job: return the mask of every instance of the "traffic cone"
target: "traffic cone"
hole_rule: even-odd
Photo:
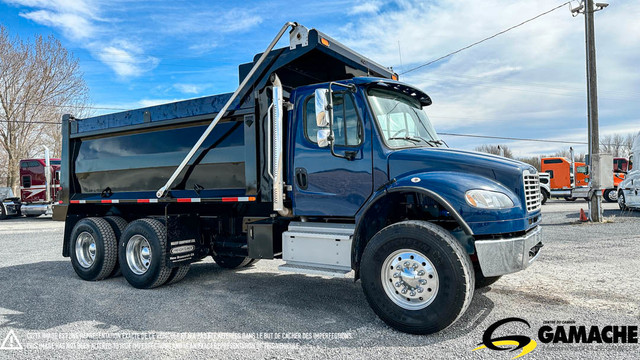
[[[589,221],[588,217],[587,217],[585,212],[581,207],[580,214],[580,220],[581,222],[585,222]]]

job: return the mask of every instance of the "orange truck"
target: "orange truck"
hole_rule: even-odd
[[[575,201],[577,197],[581,197],[588,189],[589,176],[575,169],[586,166],[584,162],[575,162],[563,157],[549,157],[547,158],[541,158],[541,171],[550,174],[550,193],[547,197],[561,197],[568,201]],[[603,199],[608,202],[617,202],[617,187],[619,183],[623,181],[628,167],[628,159],[620,157],[613,160],[613,179],[614,188],[607,189],[603,190]],[[575,195],[578,193],[582,195]]]
[[[549,173],[550,179],[550,185],[551,191],[548,197],[561,197],[568,201],[572,201],[576,200],[574,193],[575,189],[587,188],[588,184],[587,175],[574,171],[579,166],[584,166],[586,163],[574,162],[564,157],[549,157],[547,158],[541,158],[541,172]]]

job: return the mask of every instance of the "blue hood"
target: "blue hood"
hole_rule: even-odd
[[[498,156],[476,152],[445,148],[428,148],[424,147],[399,150],[391,153],[388,158],[389,178],[391,179],[404,177],[417,172],[426,173],[434,171],[458,172],[462,174],[475,174],[496,181],[512,191],[520,198],[524,196],[523,191],[522,174],[525,169],[533,173],[538,171],[532,166],[522,162]]]

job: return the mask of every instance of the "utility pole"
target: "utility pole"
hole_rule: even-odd
[[[578,7],[572,10],[572,14],[584,13],[585,19],[586,66],[588,102],[587,100],[588,122],[588,139],[590,186],[589,211],[592,222],[603,222],[603,216],[601,202],[602,198],[600,173],[599,131],[597,92],[596,52],[595,45],[595,35],[594,12],[601,10],[609,5],[605,3],[596,3],[592,0],[584,0]]]

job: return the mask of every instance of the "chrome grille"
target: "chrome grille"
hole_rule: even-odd
[[[528,212],[532,212],[540,209],[541,205],[541,198],[539,178],[539,174],[530,174],[526,171],[523,175],[524,192],[525,196],[526,207]]]

